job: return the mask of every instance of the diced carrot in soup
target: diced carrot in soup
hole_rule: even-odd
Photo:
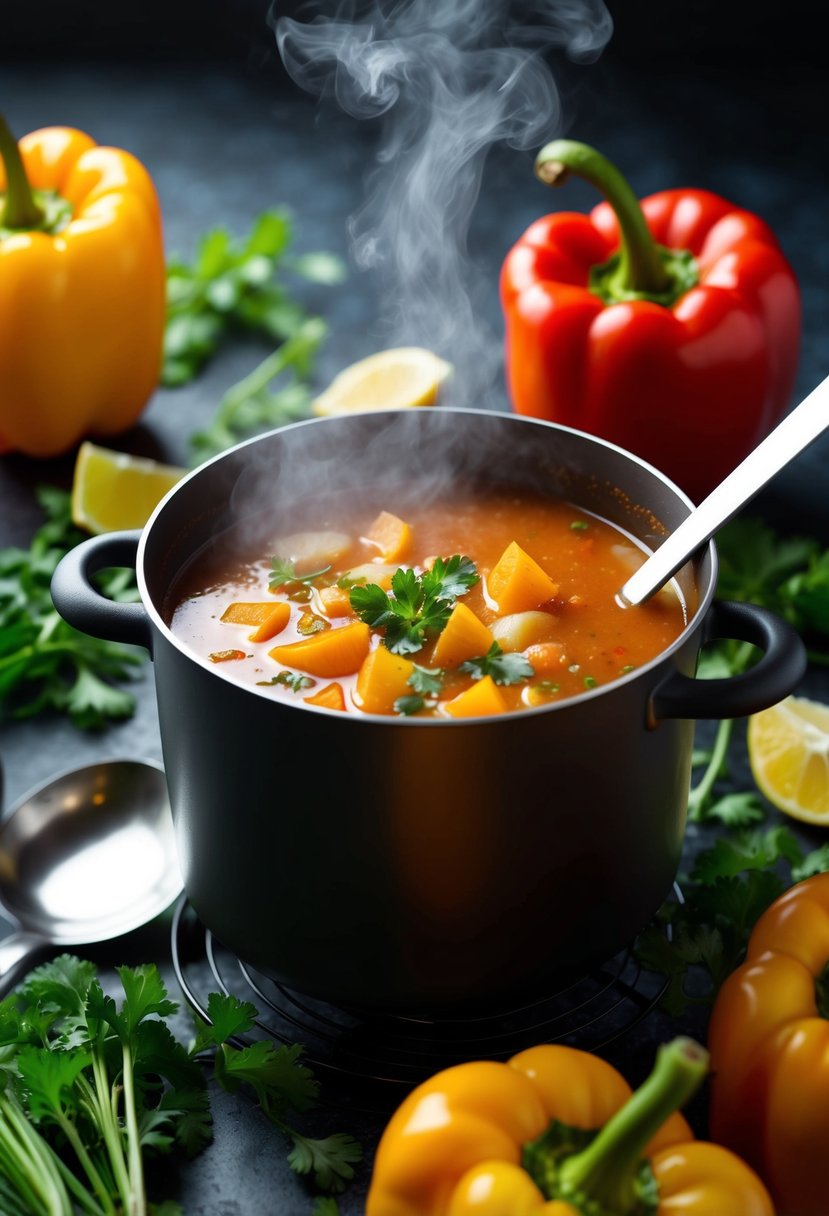
[[[346,705],[342,686],[338,683],[334,682],[327,685],[316,693],[303,699],[307,704],[340,711],[346,711]]]
[[[373,521],[366,534],[366,540],[377,548],[384,562],[396,562],[405,556],[412,540],[412,531],[409,525],[397,516],[387,511],[382,511]]]
[[[403,656],[393,654],[385,646],[380,645],[366,657],[358,673],[356,685],[355,700],[360,709],[368,713],[391,713],[396,700],[412,692],[408,684],[415,665]]]
[[[466,660],[486,654],[494,640],[492,633],[474,613],[461,601],[456,604],[445,627],[437,640],[431,660],[433,666],[442,667],[456,667]]]
[[[536,608],[552,599],[558,592],[559,588],[535,560],[514,541],[504,551],[489,575],[487,590],[502,614],[516,613]]]
[[[488,675],[478,681],[470,688],[445,704],[445,712],[452,717],[459,718],[494,715],[504,713],[508,707],[505,698],[491,676]]]
[[[352,624],[319,633],[302,641],[276,647],[268,652],[271,657],[284,666],[317,676],[334,677],[351,674],[357,671],[369,650],[370,635],[368,626],[362,622]]]
[[[322,609],[329,618],[335,618],[352,615],[349,591],[334,585],[320,589],[319,598]]]
[[[532,644],[524,650],[524,656],[532,666],[537,676],[545,677],[561,674],[561,669],[566,660],[565,651],[563,645],[557,642],[548,642]]]
[[[288,623],[291,613],[290,605],[284,602],[271,605],[271,611],[248,637],[251,642],[261,642],[269,640],[284,630]]]
[[[265,602],[253,602],[235,601],[228,605],[221,617],[223,623],[253,626],[260,626],[274,610],[273,600]]]

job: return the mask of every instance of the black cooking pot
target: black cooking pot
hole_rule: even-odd
[[[264,538],[289,514],[293,531],[303,503],[336,502],[339,494],[398,511],[404,500],[439,492],[448,479],[547,490],[598,514],[654,548],[692,509],[687,497],[656,470],[611,444],[569,429],[516,416],[468,410],[422,409],[301,422],[240,445],[189,474],[162,501],[143,532],[105,535],[83,542],[60,563],[52,584],[55,605],[71,624],[96,636],[143,645],[153,653],[163,749],[185,889],[201,920],[228,949],[285,984],[325,999],[413,1011],[461,1003],[492,1004],[540,989],[553,977],[610,956],[632,939],[667,895],[678,867],[688,794],[694,718],[742,716],[771,705],[791,691],[805,669],[804,647],[790,627],[754,605],[713,603],[717,560],[710,544],[676,578],[693,611],[682,635],[656,659],[610,684],[547,707],[478,720],[423,720],[343,713],[273,699],[268,690],[240,685],[171,634],[169,592],[178,573],[211,539],[241,518]],[[751,641],[766,652],[753,670],[727,680],[693,680],[700,645],[709,638]],[[135,562],[142,603],[128,605],[102,599],[90,581],[97,570]]]

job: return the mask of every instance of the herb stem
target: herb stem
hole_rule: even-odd
[[[705,813],[715,784],[723,771],[734,726],[734,719],[724,719],[719,721],[711,756],[701,779],[690,791],[688,801],[688,819],[693,822],[702,822],[705,818]],[[735,675],[742,673],[748,665],[754,648],[750,643],[741,643],[730,663],[731,673]]]
[[[72,1216],[71,1202],[55,1165],[55,1155],[43,1139],[32,1127],[16,1102],[6,1094],[0,1108],[5,1119],[0,1119],[0,1138],[4,1150],[5,1164],[13,1167],[9,1172],[20,1193],[32,1205],[32,1216],[39,1216],[44,1213],[48,1216]]]
[[[113,1109],[113,1101],[117,1102],[117,1092],[115,1086],[110,1086],[101,1052],[100,1040],[93,1048],[92,1057],[92,1065],[95,1088],[92,1092],[94,1107],[112,1168],[115,1187],[125,1210],[129,1210],[130,1181],[124,1158],[122,1137],[116,1113]],[[89,1085],[82,1076],[78,1082]]]
[[[116,1210],[111,1198],[72,1121],[62,1112],[56,1112],[58,1123],[74,1151],[96,1194],[101,1202],[101,1206],[95,1205],[87,1210],[93,1212],[99,1212],[109,1216],[115,1216]],[[81,1187],[74,1194],[81,1199],[88,1198],[87,1192]]]
[[[139,1130],[136,1113],[132,1050],[129,1042],[123,1042],[123,1091],[125,1120],[127,1132],[128,1153],[131,1188],[128,1211],[131,1216],[146,1216],[146,1200]]]

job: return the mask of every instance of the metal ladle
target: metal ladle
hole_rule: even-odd
[[[24,797],[0,824],[0,902],[20,927],[0,942],[0,991],[6,991],[21,976],[34,955],[46,947],[88,944],[110,939],[144,925],[165,910],[183,888],[175,853],[171,814],[163,768],[150,762],[111,760],[64,773]]]
[[[676,529],[626,582],[617,595],[618,602],[625,607],[641,604],[665,585],[687,560],[758,493],[768,481],[829,427],[829,377],[821,382],[711,493]]]

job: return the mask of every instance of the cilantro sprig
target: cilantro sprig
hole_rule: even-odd
[[[166,1020],[177,1013],[155,965],[117,968],[122,1000],[105,993],[92,963],[66,954],[33,971],[18,990],[0,1003],[0,1209],[11,1216],[67,1216],[80,1209],[92,1216],[115,1216],[116,1211],[180,1216],[180,1207],[171,1201],[148,1208],[145,1169],[155,1156],[177,1150],[192,1158],[212,1139],[209,1091],[201,1057],[213,1059],[213,1081],[228,1092],[251,1089],[263,1112],[290,1141],[289,1164],[299,1175],[311,1174],[317,1189],[338,1192],[345,1187],[363,1153],[357,1141],[341,1132],[316,1140],[294,1126],[294,1112],[301,1114],[316,1104],[318,1087],[299,1046],[256,1040],[243,1047],[232,1041],[252,1030],[258,1015],[254,1005],[216,992],[207,999],[208,1022],[197,1017],[195,1042],[187,1049],[173,1035]]]
[[[113,720],[127,718],[134,712],[135,698],[113,682],[127,680],[133,667],[142,663],[145,656],[139,649],[87,636],[71,627],[56,612],[50,594],[50,580],[60,559],[86,536],[71,521],[69,494],[55,488],[42,487],[36,492],[47,519],[35,533],[27,550],[15,547],[0,550],[0,719],[29,717],[48,711],[66,714],[80,729],[97,730]],[[95,580],[103,594],[120,601],[139,598],[132,571],[106,571]]]
[[[384,643],[391,652],[398,654],[414,653],[421,649],[427,640],[438,635],[446,625],[457,598],[467,593],[480,579],[475,566],[469,557],[454,555],[448,559],[437,558],[432,568],[419,575],[412,568],[399,568],[392,577],[390,595],[377,584],[352,587],[349,592],[351,605],[358,617],[371,627],[384,629]]]
[[[442,690],[446,672],[438,668],[427,668],[414,663],[412,672],[406,683],[412,687],[414,693],[397,698],[394,703],[395,712],[404,716],[411,716],[428,707],[433,708],[436,704]]]
[[[330,563],[316,570],[300,575],[296,572],[295,564],[289,559],[279,556],[274,556],[271,560],[271,570],[268,577],[270,590],[276,590],[284,586],[301,585],[307,587],[317,579],[327,573],[331,568]]]
[[[174,387],[192,380],[231,332],[242,330],[260,332],[279,345],[296,337],[310,317],[285,283],[285,273],[322,285],[335,285],[346,277],[342,260],[328,253],[290,254],[294,234],[292,219],[286,210],[269,210],[257,217],[248,236],[236,240],[223,228],[212,229],[200,239],[194,260],[189,264],[174,256],[167,260],[167,320],[164,341],[163,385]]]
[[[534,676],[535,670],[530,662],[521,653],[504,653],[497,641],[494,641],[485,655],[469,659],[460,664],[460,670],[471,675],[477,681],[489,675],[497,685],[510,685],[519,683]]]
[[[806,854],[792,833],[783,825],[764,830],[750,829],[724,836],[695,858],[690,874],[681,879],[683,902],[666,902],[653,922],[638,936],[635,952],[643,967],[664,976],[668,984],[660,1003],[671,1015],[680,1016],[692,1005],[709,1005],[727,976],[742,962],[750,933],[762,913],[793,883],[829,868],[829,848],[825,845]]]

